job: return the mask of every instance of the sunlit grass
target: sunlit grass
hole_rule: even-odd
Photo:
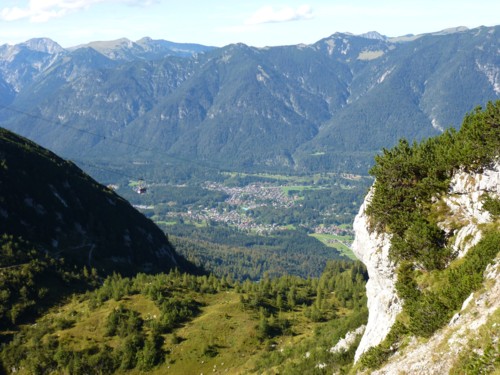
[[[275,337],[269,342],[259,340],[256,330],[259,317],[255,310],[244,309],[240,302],[240,294],[230,290],[212,294],[194,293],[203,306],[199,315],[170,333],[163,335],[165,357],[163,362],[148,373],[155,374],[177,374],[226,373],[231,374],[254,373],[262,355],[272,350],[292,349],[300,343],[313,337],[316,329],[326,323],[313,323],[304,316],[304,306],[297,306],[295,310],[284,312],[283,317],[293,322],[293,334],[283,335]],[[106,324],[109,314],[120,305],[137,312],[145,322],[160,316],[160,311],[153,301],[141,294],[134,294],[117,301],[112,299],[95,308],[90,308],[88,299],[82,302],[77,299],[55,309],[44,317],[46,321],[53,322],[59,319],[68,319],[74,322],[70,328],[57,330],[53,333],[67,349],[75,351],[83,350],[91,345],[106,345],[117,349],[122,343],[123,339],[117,336],[106,336]],[[140,370],[135,369],[125,372],[129,374],[142,374]],[[145,333],[150,331],[145,324]],[[48,340],[48,335],[42,339]],[[339,309],[338,314],[343,315]]]
[[[352,236],[342,236],[330,234],[318,233],[314,233],[309,235],[317,239],[327,246],[337,249],[340,253],[349,258],[355,260],[357,259],[350,247],[345,244],[351,244],[353,240]]]

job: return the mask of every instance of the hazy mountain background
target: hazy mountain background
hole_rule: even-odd
[[[235,170],[342,171],[366,173],[375,153],[396,143],[399,138],[420,139],[439,134],[443,129],[459,126],[464,113],[500,97],[500,72],[499,39],[500,26],[473,29],[459,28],[424,35],[388,38],[375,32],[357,36],[338,33],[310,45],[255,48],[240,44],[220,48],[172,43],[145,38],[135,42],[124,39],[108,42],[95,42],[65,50],[49,39],[34,39],[22,44],[0,46],[0,120],[4,126],[32,139],[65,157],[86,159],[95,161],[120,157],[125,161],[140,157],[150,160],[173,156]]]

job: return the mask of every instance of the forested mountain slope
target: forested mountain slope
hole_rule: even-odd
[[[221,168],[253,170],[274,169],[293,171],[329,170],[366,172],[380,148],[395,145],[399,138],[420,139],[438,134],[448,127],[458,127],[463,113],[500,96],[498,41],[499,27],[481,27],[471,30],[460,28],[449,32],[428,34],[412,38],[392,39],[337,33],[314,44],[265,48],[255,48],[239,44],[209,50],[184,57],[170,56],[148,59],[136,52],[146,50],[137,43],[122,41],[89,45],[73,50],[63,50],[51,41],[40,42],[0,48],[0,89],[6,94],[0,115],[6,126],[67,157],[83,157],[97,160],[119,155],[129,160],[132,156],[158,160],[173,155],[191,160],[215,162]]]
[[[139,274],[132,278],[124,278],[116,274],[107,278],[95,291],[75,295],[47,312],[33,324],[21,326],[17,332],[7,332],[0,327],[0,339],[9,342],[0,346],[0,373],[13,374],[70,374],[74,375],[95,374],[197,374],[204,373],[259,374],[278,371],[285,374],[306,373],[319,363],[331,370],[344,371],[352,361],[354,350],[347,352],[330,351],[334,342],[347,332],[366,321],[364,290],[366,271],[360,262],[331,261],[320,278],[301,279],[290,275],[274,279],[266,278],[259,283],[239,283],[225,278],[219,279],[212,276],[195,276],[174,271],[167,274],[147,275]]]
[[[26,241],[37,251],[47,254],[54,258],[64,258],[67,263],[73,264],[81,270],[85,265],[89,270],[95,267],[100,274],[108,274],[115,271],[129,274],[139,272],[152,272],[167,271],[175,267],[185,270],[189,268],[189,264],[181,257],[177,255],[163,232],[150,220],[146,218],[123,199],[108,188],[99,184],[73,164],[60,158],[51,152],[5,129],[0,129],[0,222],[2,234]]]

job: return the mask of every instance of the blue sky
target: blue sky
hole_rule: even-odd
[[[336,32],[349,32],[358,34],[374,30],[389,36],[396,36],[437,31],[450,27],[465,26],[472,28],[483,25],[491,26],[500,24],[500,0],[463,1],[459,0],[423,0],[415,1],[393,0],[318,0],[304,1],[284,0],[280,1],[268,0],[241,1],[237,0],[1,0],[0,5],[0,44],[16,44],[37,37],[48,37],[65,47],[69,47],[94,41],[111,40],[125,37],[134,41],[146,36],[178,42],[189,42],[215,46],[221,46],[239,42],[258,47],[306,43],[313,43]]]

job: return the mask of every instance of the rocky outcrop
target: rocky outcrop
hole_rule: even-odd
[[[343,338],[338,341],[336,345],[330,348],[330,353],[336,353],[345,352],[349,350],[349,349],[354,343],[359,336],[363,334],[366,327],[365,325],[361,325],[361,326],[354,330],[347,333]]]
[[[402,308],[402,304],[396,293],[395,286],[395,264],[389,260],[390,237],[387,233],[369,232],[368,218],[365,211],[371,200],[374,191],[370,191],[361,207],[359,212],[354,221],[355,238],[352,248],[355,255],[366,265],[369,277],[366,287],[369,315],[365,331],[355,355],[355,361],[370,347],[378,345],[386,336]]]
[[[488,194],[493,197],[500,197],[500,162],[497,162],[489,168],[484,170],[480,173],[472,173],[460,172],[455,174],[450,183],[450,189],[448,193],[443,199],[449,212],[445,220],[440,223],[441,228],[454,237],[452,247],[457,257],[463,257],[471,247],[477,244],[481,238],[481,232],[478,226],[491,222],[491,217],[488,211],[483,209],[483,198],[484,194]]]
[[[356,256],[366,265],[369,275],[369,280],[366,287],[368,302],[369,316],[367,326],[355,356],[355,361],[369,348],[379,344],[387,335],[395,321],[396,317],[402,308],[402,301],[398,298],[395,288],[396,277],[395,266],[389,259],[390,235],[384,233],[370,232],[365,210],[371,199],[373,190],[367,196],[354,222],[355,238],[353,245],[353,250]],[[436,199],[435,204],[441,205],[441,211],[445,212],[443,221],[439,223],[440,227],[447,232],[451,239],[451,245],[457,257],[461,257],[481,239],[481,225],[492,222],[491,215],[483,207],[483,197],[486,193],[495,198],[500,198],[500,162],[496,162],[491,166],[478,173],[457,172],[451,181],[448,193],[440,199]],[[427,352],[428,358],[432,356]],[[433,350],[429,345],[428,350]],[[379,373],[391,373],[382,371]]]
[[[500,256],[489,266],[485,272],[485,278],[484,287],[469,298],[469,303],[465,303],[460,312],[455,315],[449,325],[440,330],[427,341],[423,343],[414,338],[405,350],[396,353],[385,366],[371,374],[389,375],[401,373],[402,368],[408,374],[430,375],[437,374],[448,374],[455,365],[457,358],[467,350],[480,356],[485,352],[474,342],[481,333],[494,336],[492,340],[499,340],[498,336],[500,324],[498,313],[500,306]]]

